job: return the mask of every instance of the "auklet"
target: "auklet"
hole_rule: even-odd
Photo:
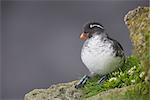
[[[109,37],[104,28],[100,23],[96,22],[90,22],[86,24],[85,24],[83,28],[83,32],[80,36],[80,39],[85,41],[82,48],[81,53],[81,59],[85,66],[89,69],[90,73],[90,75],[85,75],[75,86],[75,88],[79,88],[83,86],[90,77],[96,74],[97,74],[100,76],[100,80],[97,82],[100,84],[104,82],[107,78],[107,75],[123,65],[125,60],[125,56],[123,48],[120,43],[113,39]]]

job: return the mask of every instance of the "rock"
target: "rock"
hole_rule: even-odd
[[[84,95],[80,89],[75,89],[74,86],[77,82],[78,81],[74,81],[72,82],[66,83],[62,83],[55,85],[53,85],[47,89],[35,89],[30,92],[26,94],[24,100],[106,100],[110,99],[110,95],[111,97],[112,95],[117,97],[122,95],[128,91],[129,89],[133,89],[135,87],[131,85],[132,86],[127,86],[127,87],[111,89],[107,91],[102,92],[94,96],[87,98],[82,98],[83,94]]]
[[[62,83],[55,85],[50,86],[48,89],[35,89],[32,91],[26,94],[24,100],[75,100],[79,98],[83,95],[81,90],[77,89],[74,88],[74,86],[77,82],[78,81],[74,81],[72,82],[66,83]]]
[[[133,44],[133,53],[138,56],[141,61],[143,62],[141,63],[147,63],[143,65],[146,66],[150,66],[150,61],[149,63],[150,57],[150,39],[149,41],[150,37],[150,7],[139,7],[133,10],[128,12],[124,19],[125,22],[130,32],[130,37]]]
[[[134,55],[136,55],[139,59],[141,61],[142,67],[143,65],[146,72],[146,80],[150,80],[150,74],[149,76],[150,66],[150,7],[139,7],[133,10],[128,12],[124,19],[125,23],[127,26],[130,32],[130,37],[133,44],[133,51]]]

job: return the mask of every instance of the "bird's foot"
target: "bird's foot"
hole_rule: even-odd
[[[106,79],[107,81],[107,75],[103,75],[98,82],[98,84],[102,84]]]
[[[86,75],[85,74],[75,86],[76,89],[80,88],[85,85],[85,84],[90,77]]]

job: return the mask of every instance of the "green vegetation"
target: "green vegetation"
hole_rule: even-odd
[[[149,100],[150,96],[150,87],[146,84],[143,82],[136,84],[133,88],[128,90],[125,94],[120,97],[124,98],[121,100]]]
[[[120,100],[149,100],[150,96],[150,91],[149,93],[150,89],[149,86],[148,86],[143,82],[141,83],[136,83],[138,84],[131,86],[133,87],[129,87],[127,91],[122,94],[116,92],[116,94],[113,94],[112,96],[112,94],[108,96],[103,98],[105,100],[117,100],[115,99]]]
[[[141,65],[139,60],[134,56],[131,56],[127,58],[124,65],[119,69],[115,71],[108,76],[108,80],[103,83],[103,84],[100,85],[96,82],[99,80],[99,76],[97,75],[92,78],[88,81],[87,82],[85,86],[81,88],[83,91],[85,95],[84,94],[84,98],[90,97],[99,93],[103,91],[106,91],[110,89],[117,88],[121,88],[127,86],[134,85],[132,86],[138,87],[138,88],[130,90],[126,93],[125,92],[124,97],[129,97],[130,95],[132,99],[132,96],[138,94],[138,97],[139,95],[140,97],[139,92],[145,93],[143,92],[141,92],[147,90],[143,87],[145,87],[144,82],[144,75],[145,73],[142,66]],[[135,92],[132,91],[135,90]],[[140,87],[141,85],[141,89]]]

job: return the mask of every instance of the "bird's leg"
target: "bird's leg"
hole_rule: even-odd
[[[103,75],[102,77],[101,75],[100,81],[99,79],[98,84],[102,84],[106,79],[107,81],[107,75]]]
[[[87,80],[90,80],[88,79],[92,77],[96,74],[93,72],[92,72],[88,75],[84,75],[80,80],[75,86],[76,89],[80,88],[86,84]]]
[[[75,86],[76,89],[80,88],[85,85],[85,84],[90,77],[88,75],[84,75],[80,80]]]

